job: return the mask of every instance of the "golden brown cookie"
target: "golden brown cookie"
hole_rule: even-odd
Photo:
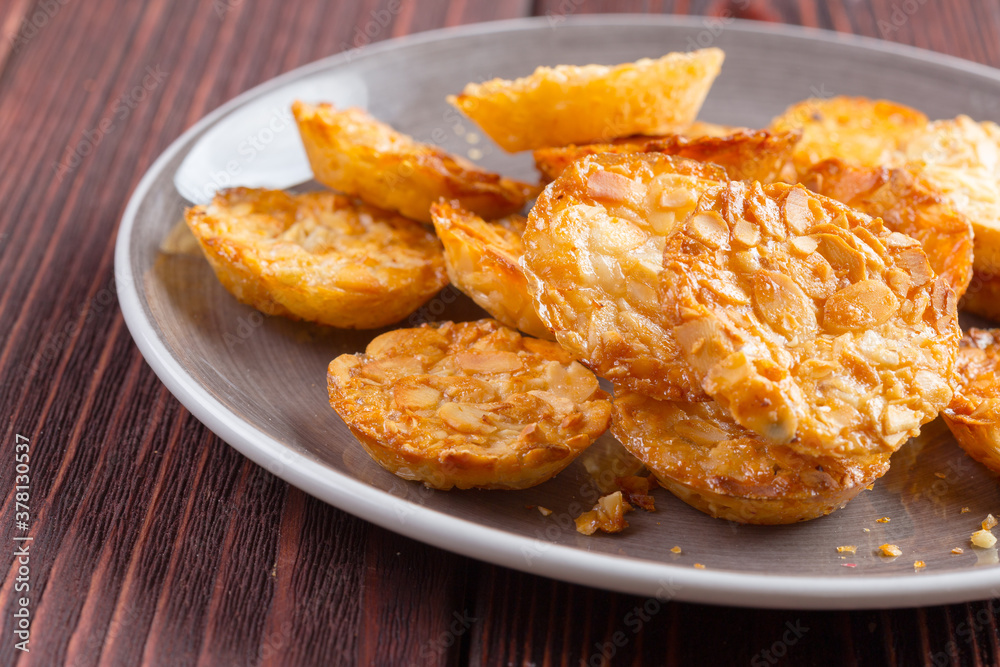
[[[397,211],[410,218],[430,223],[430,206],[441,198],[458,200],[463,207],[487,218],[496,218],[518,212],[537,191],[536,186],[511,180],[482,169],[472,163],[427,144],[420,143],[369,116],[365,111],[355,108],[339,110],[328,104],[311,105],[295,101],[293,108],[304,146],[317,181],[346,194],[359,197],[374,206]]]
[[[958,298],[964,294],[972,277],[973,253],[973,229],[968,219],[957,212],[925,176],[923,165],[912,163],[896,168],[854,166],[833,158],[813,166],[800,176],[800,181],[812,190],[875,217],[881,217],[888,229],[908,235],[920,242],[935,273],[946,278]]]
[[[974,270],[984,281],[1000,275],[1000,126],[992,122],[976,122],[966,116],[960,116],[954,119],[935,121],[911,139],[906,146],[904,159],[924,161],[926,177],[957,211],[971,221],[974,233]],[[973,312],[996,318],[999,313],[996,303],[973,298],[963,305]]]
[[[1000,329],[981,330],[971,328],[961,340],[957,366],[958,382],[953,403],[941,414],[961,447],[973,458],[996,472],[1000,472]]]
[[[950,403],[959,332],[954,294],[944,278],[935,277],[917,240],[885,228],[882,222],[799,186],[746,184],[734,180],[721,189],[703,194],[696,210],[665,244],[662,280],[663,323],[706,393],[732,414],[735,421],[771,441],[811,456],[845,456],[894,451]]]
[[[789,168],[795,144],[800,136],[799,132],[770,133],[762,130],[744,130],[725,136],[710,136],[690,137],[683,133],[656,137],[637,136],[618,139],[610,143],[537,149],[534,153],[535,164],[546,182],[558,177],[569,164],[585,156],[600,153],[631,153],[654,152],[712,163],[723,167],[731,178],[737,180],[747,179],[768,182],[777,181],[790,174]]]
[[[552,339],[552,335],[535,312],[525,276],[519,264],[524,248],[522,238],[527,218],[517,215],[489,222],[450,203],[442,202],[432,206],[431,211],[436,231],[444,246],[447,269],[451,282],[498,321],[533,336]]]
[[[412,313],[448,283],[440,243],[428,229],[418,223],[326,191],[294,195],[281,191],[238,188],[218,193],[211,204],[187,209],[185,219],[221,283],[240,301],[270,315],[278,315],[344,328],[375,328],[394,323]]]
[[[636,134],[662,134],[688,125],[693,122],[724,60],[722,50],[712,48],[686,53],[672,53],[657,59],[646,59],[610,67],[602,65],[539,67],[532,75],[514,80],[495,79],[482,83],[469,83],[460,95],[449,97],[449,101],[475,122],[501,147],[510,152],[554,146],[599,142]]]
[[[878,453],[849,457],[814,457],[801,454],[788,446],[771,443],[733,421],[730,415],[714,401],[692,403],[661,401],[632,392],[615,390],[613,431],[616,437],[655,474],[658,481],[680,499],[713,517],[751,524],[783,524],[807,520],[826,515],[840,508],[889,469],[889,453]]]
[[[808,99],[790,106],[784,113],[773,120],[770,129],[776,132],[800,130],[804,133],[796,146],[795,155],[796,166],[802,170],[825,159],[838,158],[863,166],[880,166],[894,163],[903,148],[913,135],[926,127],[928,120],[924,114],[907,106],[884,100],[840,96],[826,99]]]
[[[374,339],[363,354],[343,355],[331,362],[328,374],[330,402],[375,461],[394,474],[438,489],[461,488],[519,489],[542,483],[560,471],[609,427],[611,403],[592,373],[569,357],[556,343],[521,336],[518,332],[489,319],[476,322],[439,324],[392,331]]]
[[[719,167],[653,153],[592,155],[571,164],[558,179],[547,187],[530,213],[524,237],[525,249],[522,262],[539,316],[564,347],[600,375],[638,391],[650,392],[675,398],[702,394],[698,381],[683,364],[676,363],[677,349],[660,323],[662,316],[657,293],[665,240],[678,223],[684,221],[703,195],[725,189],[726,173]]]

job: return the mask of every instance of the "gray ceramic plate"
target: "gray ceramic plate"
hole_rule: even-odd
[[[789,104],[809,96],[847,94],[889,98],[918,108],[935,118],[965,113],[981,119],[1000,107],[1000,72],[937,54],[834,34],[735,21],[707,27],[703,21],[651,16],[603,16],[509,21],[444,30],[386,42],[322,60],[255,88],[215,111],[182,136],[155,163],[136,189],[122,221],[116,256],[116,274],[124,316],[140,350],[160,378],[189,410],[231,445],[278,476],[333,505],[392,530],[456,552],[546,576],[638,594],[731,605],[842,608],[924,605],[1000,596],[1000,573],[996,551],[969,548],[969,536],[988,512],[1000,512],[997,479],[963,455],[938,421],[894,457],[891,473],[844,510],[810,523],[783,527],[749,527],[711,519],[661,491],[655,513],[633,512],[628,530],[618,535],[585,537],[574,531],[571,517],[592,504],[595,488],[582,460],[543,486],[520,492],[434,492],[393,477],[370,460],[326,402],[325,368],[338,353],[360,351],[373,334],[322,329],[264,317],[234,301],[217,282],[201,257],[161,245],[186,206],[172,183],[179,166],[206,133],[233,122],[245,141],[228,142],[233,161],[220,163],[236,184],[254,161],[271,158],[246,146],[289,143],[295,127],[281,125],[282,111],[296,94],[319,94],[340,103],[364,102],[374,115],[425,141],[432,141],[514,176],[533,177],[528,155],[507,156],[472,132],[472,125],[450,109],[444,98],[470,81],[524,75],[539,65],[622,62],[710,44],[726,50],[726,64],[703,110],[705,120],[760,127]],[[482,314],[463,297],[447,290],[411,320],[470,319]],[[878,545],[898,544],[904,555],[891,561],[875,555]],[[618,445],[608,438],[590,456],[613,452]],[[839,545],[857,545],[856,555],[837,554]],[[549,518],[527,506],[552,508]]]

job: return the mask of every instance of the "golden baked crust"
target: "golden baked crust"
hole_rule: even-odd
[[[395,323],[421,306],[448,282],[440,243],[426,227],[395,214],[370,207],[333,193],[321,192],[293,195],[281,191],[237,188],[219,192],[210,205],[189,208],[184,217],[221,283],[240,301],[270,315],[278,315],[344,328],[375,328]]]
[[[500,146],[510,152],[553,146],[597,142],[637,134],[661,134],[690,124],[695,118],[724,60],[723,51],[713,48],[686,53],[671,53],[657,59],[646,59],[610,67],[601,65],[540,67],[530,76],[513,80],[494,79],[483,83],[469,83],[460,95],[449,97],[450,102],[474,121]]]
[[[519,489],[539,484],[559,472],[608,428],[611,404],[592,373],[569,357],[556,343],[529,338],[490,319],[476,322],[439,324],[388,332],[372,340],[364,354],[342,355],[330,363],[328,375],[330,402],[375,460],[392,473],[439,489],[464,488]]]
[[[911,163],[897,168],[853,166],[833,158],[813,166],[800,176],[800,181],[812,190],[875,217],[881,217],[888,229],[908,235],[920,242],[935,273],[946,278],[958,298],[964,294],[972,277],[973,251],[973,230],[969,220],[955,211],[944,195],[925,179],[923,165]]]
[[[973,458],[995,471],[1000,472],[1000,329],[970,329],[961,340],[957,366],[959,381],[952,404],[941,414],[961,447]]]
[[[704,121],[697,120],[678,131],[679,133],[689,138],[712,137],[724,137],[745,131],[753,131],[749,128],[740,126],[723,125]]]
[[[602,376],[636,390],[677,398],[702,394],[697,380],[683,364],[676,363],[677,349],[660,323],[661,311],[657,293],[665,240],[678,222],[685,220],[703,194],[725,188],[726,174],[720,167],[653,153],[624,154],[596,154],[573,163],[542,193],[529,216],[522,262],[540,319],[554,332],[559,343]]]
[[[369,116],[365,111],[355,108],[339,110],[328,104],[311,105],[298,101],[293,104],[293,111],[316,180],[336,190],[358,197],[375,206],[397,211],[410,218],[430,223],[430,206],[441,198],[458,200],[464,208],[490,219],[518,212],[537,191],[535,186],[502,177],[430,145],[420,143]]]
[[[519,260],[524,251],[522,238],[527,218],[517,215],[490,222],[445,201],[432,206],[431,211],[435,229],[444,246],[448,275],[453,284],[501,323],[540,338],[552,339],[553,335],[537,316]]]
[[[665,244],[662,279],[663,317],[687,365],[701,381],[703,389],[733,415],[735,421],[777,444],[787,444],[802,454],[843,456],[895,450],[950,403],[959,332],[954,294],[944,278],[935,277],[919,244],[908,236],[887,230],[880,221],[797,185],[775,184],[763,186],[734,181],[703,196],[696,210]]]
[[[960,116],[954,119],[935,121],[929,124],[924,131],[914,136],[906,147],[904,159],[923,161],[926,165],[924,171],[928,180],[947,197],[952,206],[971,221],[975,237],[974,246],[974,269],[982,274],[1000,275],[1000,126],[992,122],[976,122],[966,116]]]
[[[928,125],[928,118],[919,111],[894,102],[856,97],[840,97],[825,99],[808,99],[790,106],[784,113],[773,120],[770,129],[776,132],[800,130],[804,133],[795,150],[795,163],[800,170],[826,159],[837,158],[865,166],[878,166],[892,163],[910,138]]]
[[[691,137],[685,134],[676,134],[657,137],[636,136],[618,139],[610,143],[537,149],[534,153],[535,164],[546,182],[558,177],[570,163],[585,156],[600,153],[630,153],[653,152],[713,163],[723,167],[731,179],[770,182],[781,180],[788,173],[795,144],[800,136],[798,131],[773,134],[762,130],[746,130],[723,136],[709,136]]]
[[[735,423],[725,410],[714,401],[691,403],[658,400],[635,393],[616,389],[613,407],[613,434],[654,473],[661,485],[685,502],[714,517],[751,524],[786,524],[816,518],[839,509],[889,469],[889,453],[877,453],[855,457],[806,456],[785,445],[770,443],[751,431]]]

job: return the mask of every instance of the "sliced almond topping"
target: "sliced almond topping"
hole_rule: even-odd
[[[398,384],[393,391],[393,399],[399,409],[412,410],[427,410],[436,408],[440,402],[442,397],[441,393],[432,387],[422,384]]]
[[[724,219],[717,213],[712,211],[695,214],[688,222],[686,228],[688,234],[697,240],[712,248],[719,248],[727,243],[729,236],[729,228]]]
[[[809,206],[809,198],[805,191],[800,187],[796,187],[789,191],[784,203],[784,215],[786,223],[799,235],[806,233],[814,221],[813,213]]]
[[[630,201],[639,201],[645,196],[645,186],[642,184],[622,175],[609,171],[602,170],[590,174],[587,180],[588,193],[592,198],[623,202]]]
[[[473,406],[449,402],[441,406],[437,412],[438,416],[450,427],[460,432],[467,433],[493,433],[497,428],[488,423],[488,413]]]
[[[464,371],[476,373],[511,373],[523,369],[523,363],[515,352],[497,351],[499,352],[460,352],[455,354],[456,364]]]
[[[843,332],[876,327],[887,321],[898,308],[898,303],[892,292],[884,283],[874,280],[865,280],[845,287],[828,298],[824,306],[824,323],[828,328]]]

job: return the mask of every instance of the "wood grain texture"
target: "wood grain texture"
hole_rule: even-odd
[[[267,0],[11,0],[0,7],[0,217],[0,493],[0,527],[7,546],[15,533],[12,456],[16,433],[31,440],[31,653],[15,652],[12,640],[17,564],[9,547],[0,553],[0,664],[38,665],[391,664],[571,665],[630,664],[995,664],[1000,658],[996,605],[988,602],[913,610],[836,613],[726,609],[627,596],[548,580],[466,559],[376,528],[305,495],[242,457],[205,429],[170,396],[141,359],[118,312],[112,273],[114,233],[128,196],[143,172],[169,143],[209,110],[254,85],[302,64],[356,45],[357,35],[377,17],[374,41],[448,25],[521,16],[625,11],[696,14],[804,24],[912,44],[995,66],[1000,65],[1000,4],[893,0],[536,0],[435,0],[397,4],[380,0],[320,3]]]

